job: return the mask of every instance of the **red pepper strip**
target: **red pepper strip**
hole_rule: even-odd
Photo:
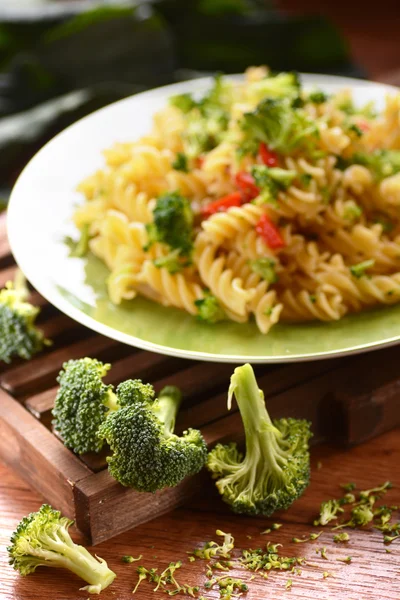
[[[256,185],[253,177],[250,173],[243,171],[239,171],[235,176],[235,182],[237,186],[241,191],[243,195],[246,202],[248,202],[256,197],[260,194],[260,190]]]
[[[273,222],[269,218],[267,215],[263,215],[258,222],[255,227],[257,234],[264,239],[268,246],[272,249],[278,249],[283,247],[286,245],[281,235],[279,230]]]
[[[203,166],[205,158],[204,156],[198,156],[195,161],[195,164],[197,168],[201,169]]]
[[[207,218],[216,213],[225,211],[230,208],[235,206],[239,208],[243,202],[242,196],[240,192],[234,192],[210,203],[202,209],[202,213],[203,217]]]
[[[264,164],[265,165],[269,167],[274,167],[278,166],[279,160],[278,161],[278,156],[274,151],[270,150],[266,144],[262,142],[259,147],[259,155],[261,159]]]

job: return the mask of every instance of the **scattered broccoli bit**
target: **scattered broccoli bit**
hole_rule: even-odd
[[[375,150],[369,153],[358,152],[354,154],[351,160],[352,163],[364,165],[370,169],[378,181],[400,172],[400,150],[388,150],[384,149],[382,150]]]
[[[279,548],[282,544],[273,544],[269,541],[264,551],[262,548],[255,549],[243,550],[239,561],[244,568],[253,571],[258,571],[263,570],[267,571],[274,570],[289,570],[296,566],[304,563],[304,559],[300,557],[295,557],[279,556]]]
[[[264,257],[250,261],[250,266],[252,271],[259,275],[266,281],[271,284],[275,283],[279,280],[275,270],[275,261],[268,257]]]
[[[215,585],[218,587],[220,598],[227,600],[240,597],[243,593],[247,593],[248,589],[248,585],[242,580],[237,578],[227,577],[223,577],[216,580],[211,580],[207,582],[212,584],[207,586],[207,589],[212,589]]]
[[[159,242],[167,245],[173,250],[178,250],[182,258],[189,262],[193,244],[193,214],[189,200],[176,191],[167,193],[158,197],[153,214],[154,222],[147,225],[147,229],[149,237],[149,246],[155,242]]]
[[[98,557],[94,557],[83,547],[78,545],[73,542],[68,531],[73,522],[65,517],[48,505],[43,505],[38,512],[33,513],[22,519],[11,537],[11,545],[7,548],[11,564],[23,577],[32,573],[40,566],[68,569],[89,584],[81,589],[91,593],[98,594],[112,583],[116,575],[108,567],[106,561]]]
[[[137,558],[133,558],[135,557],[128,555],[126,555],[121,558],[122,562],[127,563],[131,563],[136,562],[142,559],[142,555],[141,555]]]
[[[294,108],[289,98],[275,99],[268,99],[261,101],[252,113],[245,113],[240,124],[244,135],[243,143],[265,142],[271,149],[286,153],[301,147],[305,150],[313,148],[313,143],[316,139],[318,131],[315,123],[300,109]]]
[[[164,387],[157,399],[147,397],[136,401],[135,394],[135,380],[128,380],[118,386],[117,394],[125,404],[118,410],[109,414],[99,429],[99,440],[106,440],[113,453],[107,460],[111,475],[124,486],[131,487],[139,491],[151,492],[168,487],[174,487],[187,476],[197,473],[204,465],[207,455],[207,446],[199,430],[189,429],[180,437],[174,434],[175,421],[182,397],[178,388],[171,386]]]
[[[350,267],[350,271],[353,276],[358,279],[366,275],[366,271],[372,267],[373,267],[375,263],[375,259],[371,259],[364,261]]]
[[[272,422],[266,408],[262,391],[258,388],[253,369],[248,363],[235,369],[231,379],[228,398],[228,407],[230,408],[233,395],[235,395],[243,422],[246,439],[246,453],[244,458],[236,444],[223,445],[219,444],[209,453],[207,467],[217,480],[216,485],[223,499],[237,513],[270,515],[277,510],[288,508],[302,493],[308,484],[310,471],[309,454],[310,425],[307,421],[292,419],[280,419]]]
[[[29,292],[23,275],[19,270],[14,283],[7,282],[4,289],[0,290],[0,360],[10,364],[12,359],[18,357],[27,360],[31,359],[36,353],[40,352],[43,348],[51,343],[36,326],[35,322],[40,310],[28,302]]]
[[[266,202],[274,202],[279,191],[282,190],[286,190],[291,184],[297,175],[295,171],[273,167],[270,168],[264,165],[254,165],[251,172],[257,187],[261,190],[257,201]]]
[[[344,512],[343,507],[342,509],[339,500],[329,500],[321,503],[320,512],[319,518],[313,522],[315,526],[326,526],[330,522],[337,519],[339,514]]]
[[[344,532],[339,534],[334,535],[333,540],[336,543],[341,543],[348,542],[350,539],[350,537],[348,533]]]
[[[204,297],[195,301],[195,305],[198,311],[197,316],[199,320],[209,323],[213,324],[217,322],[225,319],[225,314],[222,308],[219,303],[218,299],[213,295],[211,293],[207,292]]]
[[[293,581],[290,579],[289,578],[286,582],[285,587],[288,591],[289,590],[291,589],[293,585]]]
[[[359,494],[361,499],[367,499],[372,495],[376,496],[374,497],[379,497],[387,492],[387,490],[392,489],[393,485],[390,481],[386,482],[380,486],[375,487],[368,490],[362,490]]]
[[[352,561],[352,557],[350,556],[346,556],[348,557],[340,557],[335,559],[338,561],[343,562],[347,564],[350,564]]]
[[[318,533],[312,533],[306,538],[301,539],[296,537],[292,538],[292,542],[297,543],[304,543],[310,541],[314,541],[316,540],[322,535],[323,531],[322,531]]]
[[[52,413],[55,418],[53,422],[54,428],[60,435],[65,445],[76,453],[81,454],[92,451],[99,452],[103,445],[103,441],[98,438],[98,431],[100,426],[105,420],[107,414],[111,411],[115,411],[118,407],[118,400],[111,385],[104,384],[103,379],[109,370],[111,366],[100,361],[86,357],[78,360],[71,360],[65,363],[57,379],[60,385]]]
[[[372,510],[369,505],[364,504],[356,506],[351,510],[350,517],[349,521],[336,526],[332,529],[339,529],[345,527],[351,527],[355,528],[358,527],[362,527],[372,522],[374,515]]]
[[[329,577],[333,577],[333,574],[331,572],[325,571],[323,573],[323,578],[325,579]]]
[[[328,99],[329,98],[328,94],[327,94],[321,90],[316,90],[314,91],[309,93],[307,97],[307,101],[310,102],[314,104],[320,104],[325,103]]]
[[[174,161],[172,164],[173,169],[187,173],[188,171],[189,173],[188,157],[183,153],[182,152],[178,152]]]
[[[355,105],[351,98],[346,98],[337,105],[337,108],[342,111],[346,114],[350,116],[357,116],[362,115],[368,119],[372,119],[376,117],[376,113],[373,102],[367,102],[364,106],[360,107]]]
[[[78,241],[74,246],[72,250],[70,256],[75,257],[81,258],[86,256],[89,250],[89,244],[91,237],[90,232],[90,228],[89,224],[84,224],[80,231],[80,237]]]
[[[185,93],[186,94],[175,95],[170,98],[170,105],[174,106],[180,110],[184,113],[188,113],[194,108],[196,107],[197,103],[193,98],[191,94]]]
[[[316,549],[316,553],[321,555],[321,558],[328,560],[327,552],[327,548],[325,546],[319,549]]]
[[[193,556],[197,558],[209,560],[212,558],[220,557],[230,559],[230,554],[234,548],[234,538],[230,533],[226,533],[220,530],[216,530],[216,535],[224,538],[222,545],[214,541],[207,542],[202,548],[198,548],[193,551]]]
[[[299,176],[299,180],[302,185],[307,188],[309,187],[312,180],[312,175],[308,173],[303,173]]]

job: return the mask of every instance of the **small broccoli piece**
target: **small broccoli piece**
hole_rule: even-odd
[[[248,92],[253,102],[258,102],[266,98],[290,98],[294,99],[298,97],[300,93],[300,82],[298,74],[295,72],[283,72],[276,75],[269,75],[260,80],[252,82],[248,85]]]
[[[251,173],[257,186],[261,191],[260,197],[261,201],[269,202],[274,201],[277,195],[280,190],[286,190],[291,184],[297,175],[295,171],[283,169],[276,167],[269,168],[269,167],[262,165],[255,165],[252,169]]]
[[[207,466],[217,481],[216,485],[223,499],[237,513],[270,515],[277,510],[288,508],[302,493],[308,484],[310,471],[309,452],[310,425],[307,421],[292,419],[279,419],[272,423],[266,408],[262,391],[258,389],[257,382],[252,367],[247,364],[235,369],[231,379],[227,404],[230,408],[232,396],[235,395],[243,422],[246,440],[246,453],[244,458],[235,444],[224,445],[218,444],[209,454]]]
[[[350,523],[352,527],[362,526],[366,525],[372,521],[374,516],[373,512],[368,505],[361,505],[355,507],[351,512],[351,516]]]
[[[98,429],[108,413],[118,408],[118,400],[114,393],[111,385],[104,384],[102,380],[112,366],[87,357],[76,360],[71,360],[65,363],[57,379],[60,385],[52,413],[55,418],[53,422],[54,428],[61,436],[65,445],[76,453],[81,454],[92,451],[99,452],[103,445],[103,441],[97,437]]]
[[[258,104],[254,112],[249,113],[245,113],[240,124],[244,134],[244,142],[249,139],[267,143],[270,148],[285,153],[287,153],[298,147],[310,148],[312,145],[312,138],[317,136],[317,130],[316,126],[306,114],[300,109],[293,108],[289,99],[266,99]]]
[[[347,201],[345,205],[343,213],[343,218],[347,220],[352,223],[353,223],[359,219],[363,213],[363,211],[361,207],[352,200]]]
[[[122,562],[129,564],[136,562],[142,559],[142,555],[138,556],[140,557],[134,558],[133,556],[129,555],[126,555],[121,558]]]
[[[170,98],[170,104],[180,110],[184,113],[189,113],[193,108],[197,106],[197,102],[194,99],[191,94],[187,93],[175,95]]]
[[[183,153],[182,152],[178,152],[174,161],[172,164],[173,169],[187,173],[189,171],[188,160],[187,156]]]
[[[169,273],[174,274],[180,271],[188,265],[187,259],[181,257],[179,249],[175,249],[166,255],[160,258],[154,259],[154,265],[158,268],[162,268],[166,269]]]
[[[309,93],[306,99],[307,101],[312,103],[315,104],[320,104],[325,103],[328,99],[329,98],[328,94],[327,94],[321,90],[316,90],[314,91]]]
[[[348,533],[344,532],[339,534],[334,535],[333,540],[336,543],[341,543],[348,542],[350,539],[350,537]]]
[[[362,129],[356,124],[354,123],[349,125],[348,130],[349,133],[352,133],[358,138],[362,137],[363,133]]]
[[[178,192],[169,192],[158,197],[155,208],[153,212],[154,222],[147,226],[149,237],[149,245],[155,242],[160,242],[165,244],[173,250],[178,250],[182,258],[189,258],[192,250],[193,242],[193,214],[189,200],[184,197]]]
[[[321,525],[322,526],[326,526],[330,522],[338,518],[338,514],[344,512],[343,508],[341,508],[340,501],[332,499],[321,503],[320,512],[319,518],[313,522],[315,526]]]
[[[379,181],[400,172],[400,150],[389,150],[383,149],[381,150],[375,150],[369,153],[365,152],[358,152],[353,155],[351,159],[352,163],[364,165],[371,170],[375,178]]]
[[[4,289],[0,290],[0,361],[10,363],[13,358],[18,357],[29,360],[45,346],[51,343],[35,325],[36,318],[41,310],[28,302],[29,293],[23,273],[18,271],[14,283],[7,282]]]
[[[64,568],[72,572],[89,584],[82,589],[94,594],[98,594],[112,583],[116,576],[108,567],[106,561],[98,557],[94,557],[83,547],[73,542],[68,531],[73,522],[65,517],[48,505],[43,505],[38,512],[33,513],[22,519],[11,537],[11,545],[7,548],[11,565],[23,576],[31,574],[40,566]]]
[[[89,250],[89,244],[91,237],[90,232],[90,228],[89,224],[84,224],[80,231],[80,237],[78,241],[72,251],[70,255],[73,257],[83,258],[82,257],[86,256]]]
[[[259,275],[266,281],[271,284],[275,283],[279,280],[275,270],[275,261],[268,257],[264,257],[250,261],[250,266],[253,272]]]
[[[217,299],[213,294],[207,293],[204,297],[195,301],[194,303],[198,310],[198,314],[197,316],[199,320],[207,322],[213,324],[224,319],[225,318],[225,314],[219,303]]]
[[[350,267],[350,271],[353,276],[358,279],[365,275],[367,270],[372,267],[373,267],[375,263],[375,259],[370,259],[357,264]]]
[[[139,491],[154,492],[159,489],[176,486],[182,479],[201,470],[207,458],[207,446],[200,432],[191,428],[180,437],[174,434],[175,419],[181,400],[181,394],[178,388],[171,386],[164,387],[158,399],[146,398],[136,401],[132,390],[133,382],[129,379],[118,386],[117,394],[124,406],[117,411],[109,414],[99,430],[99,437],[106,440],[112,451],[112,455],[107,459],[111,475],[124,486],[131,487]]]

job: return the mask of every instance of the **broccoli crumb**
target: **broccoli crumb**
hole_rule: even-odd
[[[350,540],[350,537],[348,533],[344,532],[343,533],[337,534],[333,536],[333,541],[336,543],[342,543],[346,542]]]
[[[142,559],[142,555],[141,555],[137,558],[135,558],[129,555],[124,555],[121,560],[125,563],[131,563],[136,562]]]

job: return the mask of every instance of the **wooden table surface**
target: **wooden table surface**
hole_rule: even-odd
[[[396,486],[387,496],[388,504],[400,504],[400,444],[399,431],[395,430],[351,450],[323,446],[312,448],[312,483],[303,497],[286,512],[273,518],[284,525],[279,531],[266,536],[259,535],[272,521],[234,516],[220,501],[211,484],[203,489],[203,494],[188,506],[99,545],[95,550],[117,574],[114,584],[101,595],[104,600],[124,600],[132,597],[131,591],[136,581],[135,565],[121,564],[123,554],[143,555],[142,563],[149,567],[165,567],[170,561],[183,560],[181,579],[196,586],[205,581],[203,561],[188,563],[186,552],[214,538],[217,527],[234,535],[237,549],[262,546],[268,540],[284,544],[282,550],[287,556],[304,555],[313,566],[304,567],[302,575],[293,577],[292,591],[284,589],[289,575],[283,572],[271,574],[268,580],[257,577],[250,583],[249,600],[275,599],[279,597],[328,600],[400,600],[400,540],[393,541],[388,554],[382,540],[382,533],[375,531],[350,531],[351,541],[345,546],[333,544],[331,532],[328,527],[318,541],[295,545],[290,539],[308,534],[321,501],[339,495],[339,483],[355,480],[362,490],[390,479]],[[398,2],[380,4],[383,10],[377,12],[375,3],[372,11],[365,2],[326,2],[285,0],[280,3],[283,7],[299,11],[299,6],[323,12],[333,18],[347,35],[355,59],[365,67],[373,79],[400,83],[400,55],[398,51]],[[0,600],[72,600],[88,597],[87,593],[78,591],[81,583],[77,578],[62,571],[42,569],[32,576],[21,578],[8,566],[6,548],[11,533],[22,516],[39,508],[43,500],[18,477],[0,463]],[[154,596],[151,585],[144,582],[136,597],[145,600]],[[315,551],[326,545],[328,560],[322,559]],[[352,555],[352,562],[349,566],[335,559]],[[204,593],[207,598],[218,598],[217,591]],[[237,572],[245,581],[250,578],[250,572]],[[323,578],[323,571],[329,571],[333,577]],[[75,534],[75,540],[84,541]]]
[[[182,560],[181,580],[197,586],[205,581],[205,561],[188,562],[186,552],[216,537],[215,530],[219,528],[234,535],[237,549],[261,546],[269,541],[283,543],[282,553],[288,556],[305,556],[313,566],[304,566],[301,576],[291,576],[284,572],[274,572],[267,581],[258,576],[249,584],[248,600],[275,599],[279,597],[326,600],[398,600],[400,596],[400,538],[388,546],[384,546],[381,531],[350,531],[350,541],[344,546],[332,542],[333,533],[328,527],[317,541],[301,544],[292,543],[291,538],[308,535],[310,531],[319,531],[311,526],[321,501],[341,495],[338,484],[354,480],[362,490],[391,479],[395,487],[389,491],[385,501],[389,504],[400,504],[400,454],[399,431],[395,430],[349,451],[326,446],[315,447],[312,452],[312,483],[302,498],[286,512],[275,515],[273,521],[282,523],[282,529],[267,536],[261,534],[272,520],[260,518],[246,518],[232,515],[215,494],[211,483],[194,503],[97,546],[94,551],[106,559],[109,565],[117,574],[114,584],[100,595],[105,600],[126,600],[133,597],[131,593],[136,580],[135,565],[122,564],[121,559],[123,555],[143,556],[141,563],[148,567],[165,568],[171,561]],[[40,569],[33,575],[22,579],[7,565],[6,546],[12,530],[22,516],[39,508],[43,500],[5,467],[0,468],[0,600],[73,600],[87,597],[87,593],[78,591],[81,583],[74,575],[53,569]],[[157,596],[152,593],[153,586],[145,582],[135,597],[145,600]],[[327,561],[316,554],[316,548],[327,547]],[[235,574],[248,581],[252,573],[238,570]],[[335,559],[351,555],[352,562],[349,566]],[[293,581],[292,591],[286,591],[285,585],[290,576]],[[218,598],[217,592],[206,591],[206,598]],[[333,577],[323,578],[323,571],[329,571]]]

